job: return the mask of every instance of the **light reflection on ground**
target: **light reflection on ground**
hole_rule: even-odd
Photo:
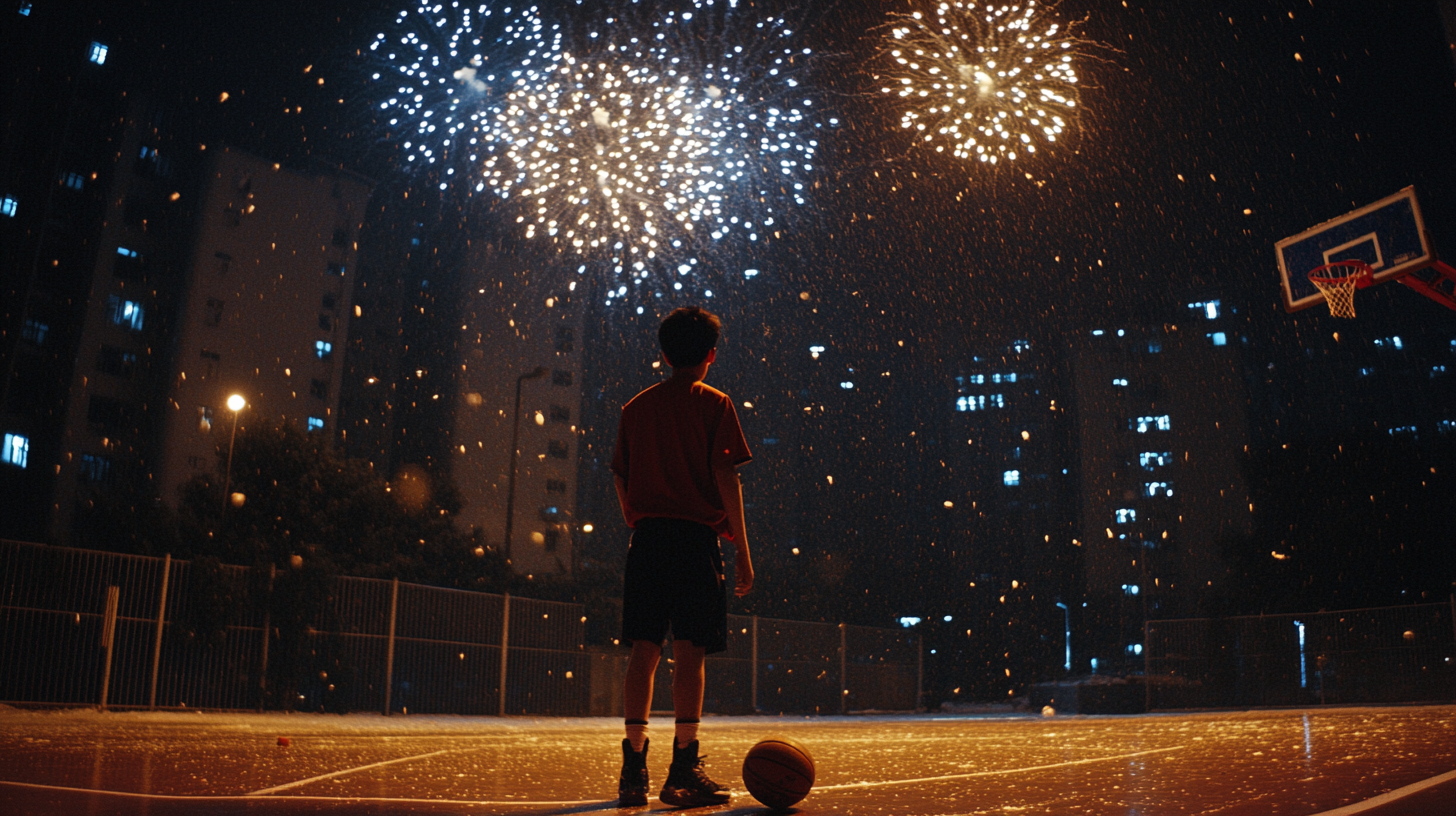
[[[738,763],[754,741],[771,734],[786,734],[810,747],[819,769],[816,790],[800,807],[801,813],[872,814],[1313,814],[1347,805],[1456,769],[1456,706],[1103,717],[995,717],[709,718],[702,729],[709,773],[740,791],[732,804],[716,812],[761,812],[741,788]],[[621,727],[615,720],[158,713],[31,712],[0,710],[0,782],[165,796],[244,797],[201,801],[90,795],[0,784],[0,811],[11,813],[355,812],[359,813],[519,812],[542,813],[612,811]],[[669,758],[670,718],[657,718],[652,729],[651,773],[660,783]]]

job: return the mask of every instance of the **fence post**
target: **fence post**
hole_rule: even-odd
[[[923,639],[918,633],[915,637],[917,645],[917,684],[915,700],[915,709],[917,712],[923,710]]]
[[[148,704],[149,710],[155,710],[158,678],[165,619],[165,611],[168,593],[171,559],[171,554],[167,553],[164,559],[155,631],[155,635]]]
[[[1150,622],[1145,619],[1143,640],[1145,700],[1145,713],[1152,712],[1152,675],[1150,668],[1152,649],[1150,638]]]
[[[395,649],[395,641],[397,614],[398,588],[399,584],[398,579],[394,578],[391,583],[391,597],[390,602],[386,657],[385,688],[383,712],[384,717],[391,714],[393,668]]]
[[[265,709],[267,689],[267,679],[271,633],[271,607],[276,570],[276,564],[270,564],[269,577],[264,605],[264,614],[262,624],[262,639],[261,652],[258,712],[262,713]]]
[[[758,628],[759,618],[755,614],[751,619],[751,682],[750,686],[751,702],[751,711],[756,713],[759,709],[758,704],[759,649],[758,644]]]
[[[106,711],[108,704],[109,684],[111,672],[117,613],[119,604],[119,586],[108,586],[107,590],[106,605],[103,620],[102,644],[105,654],[99,706],[99,710]]]
[[[503,616],[501,640],[498,716],[505,716],[506,710],[507,674],[510,619],[510,594],[505,592],[503,600]]]
[[[839,710],[841,715],[846,713],[848,691],[847,687],[846,666],[846,624],[840,622],[839,627],[840,640],[839,647],[839,667],[840,691]]]

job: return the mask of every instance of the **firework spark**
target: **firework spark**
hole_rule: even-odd
[[[738,235],[753,243],[777,231],[785,208],[803,203],[804,175],[813,169],[819,123],[799,81],[811,51],[793,44],[793,31],[782,18],[763,18],[744,24],[746,13],[698,2],[692,9],[668,13],[648,22],[608,18],[572,50],[557,40],[543,57],[516,69],[486,132],[487,148],[477,189],[490,189],[511,206],[527,237],[547,239],[567,253],[611,259],[618,274],[629,268],[634,282],[647,280],[653,260],[672,255],[678,275],[688,275],[696,261],[678,262],[705,243]]]
[[[889,26],[888,68],[881,92],[894,95],[905,105],[900,118],[902,128],[913,132],[917,142],[941,152],[948,150],[956,157],[994,164],[1034,154],[1039,146],[1055,143],[1068,127],[1078,105],[1074,47],[1078,42],[1055,17],[1051,8],[1034,2],[1001,4],[938,0],[931,11],[895,14]]]

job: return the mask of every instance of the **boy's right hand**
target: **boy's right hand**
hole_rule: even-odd
[[[754,576],[753,568],[746,558],[740,562],[735,564],[735,596],[742,597],[750,592],[753,584]]]

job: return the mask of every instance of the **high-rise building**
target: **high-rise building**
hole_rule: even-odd
[[[534,274],[519,260],[497,250],[493,244],[481,243],[471,255],[467,267],[471,285],[462,304],[459,346],[462,352],[456,392],[441,397],[454,403],[449,470],[464,503],[457,522],[484,531],[486,541],[501,547],[517,574],[542,577],[573,574],[577,538],[587,522],[577,516],[579,446],[581,437],[582,384],[581,351],[584,292],[573,282],[555,280],[548,273]]]
[[[1083,554],[1087,627],[1093,637],[1090,651],[1104,669],[1141,661],[1143,620],[1193,616],[1224,579],[1219,545],[1250,530],[1253,510],[1241,465],[1248,446],[1248,398],[1238,357],[1239,345],[1219,300],[1193,302],[1180,322],[1155,328],[1097,328],[1073,340],[1070,355],[1080,461],[1079,541]]]
[[[359,231],[373,183],[349,173],[323,166],[300,172],[238,151],[219,148],[210,151],[195,238],[187,264],[187,283],[173,340],[175,356],[162,423],[162,454],[157,464],[159,496],[175,503],[179,486],[197,474],[214,471],[218,434],[231,432],[233,422],[290,422],[311,432],[335,433],[343,369],[339,362],[353,312],[353,275]],[[248,405],[236,414],[226,406],[230,395],[240,394]]]
[[[13,5],[0,14],[0,69],[9,78],[0,105],[0,363],[0,537],[46,539],[55,521],[57,468],[72,464],[63,453],[68,411],[88,416],[93,408],[71,403],[73,373],[89,321],[103,320],[114,295],[117,335],[106,343],[106,360],[94,359],[101,346],[88,350],[84,364],[103,362],[115,381],[98,385],[101,398],[94,407],[97,425],[106,429],[109,461],[77,462],[99,476],[122,470],[121,458],[133,458],[146,433],[128,408],[146,398],[148,378],[161,355],[155,297],[166,298],[168,272],[162,264],[147,269],[137,258],[116,255],[145,225],[164,235],[171,202],[137,194],[131,210],[118,208],[114,193],[129,186],[142,130],[168,138],[154,116],[159,110],[124,92],[109,46],[116,31],[80,7],[33,9],[25,3],[19,15]]]

